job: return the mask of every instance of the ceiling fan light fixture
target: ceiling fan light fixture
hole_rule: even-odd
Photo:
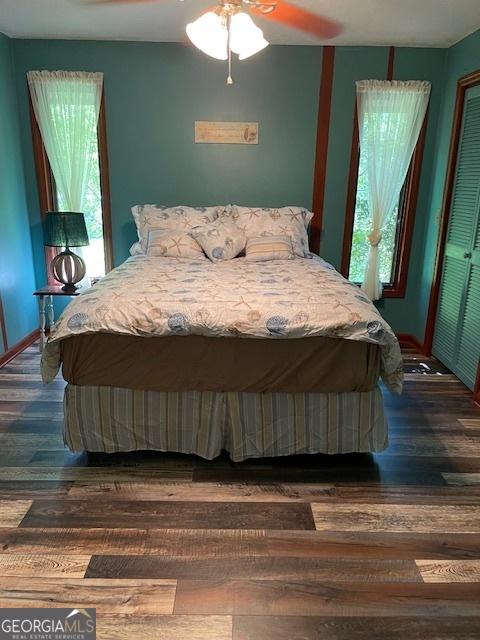
[[[258,27],[247,13],[243,12],[237,12],[231,17],[230,26],[230,44],[232,51],[238,55],[241,61],[257,53],[267,47],[269,43],[263,36],[263,31]]]
[[[227,50],[228,33],[223,20],[220,15],[212,11],[210,11],[200,16],[197,20],[186,25],[186,33],[193,44],[207,55],[220,60],[227,60],[228,55]]]

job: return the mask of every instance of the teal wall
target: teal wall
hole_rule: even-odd
[[[104,71],[105,81],[115,264],[123,261],[135,236],[129,208],[137,202],[179,203],[203,205],[235,202],[260,206],[294,204],[311,207],[322,48],[272,46],[250,60],[234,66],[234,87],[225,86],[225,64],[208,58],[193,48],[178,44],[18,40],[14,44],[15,68],[22,126],[22,142],[38,284],[45,280],[40,221],[31,144],[25,73],[32,68]],[[355,79],[385,78],[389,48],[383,47],[336,47],[324,218],[321,254],[336,266],[340,266],[355,100]],[[416,313],[418,291],[422,275],[424,234],[436,128],[440,105],[445,49],[395,49],[395,77],[399,79],[424,79],[432,81],[433,87],[426,150],[423,167],[407,296],[403,299],[388,299],[379,303],[382,312],[396,331],[416,334],[420,339],[423,329]],[[195,145],[193,141],[193,121],[202,119],[252,120],[260,122],[260,142],[259,146]]]
[[[440,219],[450,140],[456,96],[457,80],[461,77],[473,71],[480,69],[480,29],[446,51],[445,56],[445,63],[442,81],[442,103],[434,151],[434,163],[430,182],[431,186],[425,225],[424,244],[422,248],[423,263],[418,290],[418,324],[421,330],[419,335],[423,335],[426,319],[430,290],[433,274],[438,240]]]
[[[114,252],[115,264],[123,261],[136,236],[129,207],[135,204],[149,202],[168,204],[206,205],[233,202],[255,205],[296,204],[311,207],[318,103],[322,50],[314,47],[270,47],[254,58],[234,66],[235,85],[228,87],[225,83],[225,64],[208,58],[191,47],[175,44],[16,40],[15,45],[15,62],[22,128],[24,160],[38,280],[43,282],[45,278],[39,213],[31,142],[25,73],[31,69],[95,70],[105,73],[105,86]],[[194,120],[235,120],[260,122],[260,145],[195,145],[193,139]]]
[[[19,132],[17,101],[13,69],[12,50],[12,41],[0,33],[0,291],[2,298],[5,317],[8,345],[4,345],[0,336],[0,354],[21,340],[39,326],[35,300],[32,295],[35,284],[29,221],[26,201]]]
[[[324,216],[324,230],[321,247],[321,255],[339,268],[341,260],[348,177],[349,172],[355,104],[355,80],[372,78],[381,79],[386,77],[388,61],[388,47],[337,47],[335,54],[334,87],[333,91]],[[433,164],[436,129],[441,102],[442,78],[445,50],[420,48],[396,48],[394,60],[394,78],[400,80],[429,80],[432,84],[432,89],[426,142],[419,193],[406,298],[385,298],[377,304],[380,310],[396,332],[413,334],[422,340],[424,327],[417,320],[416,312],[418,289],[423,262],[421,249],[423,245],[431,169]]]
[[[233,202],[256,205],[297,204],[311,207],[319,88],[322,57],[322,48],[272,46],[250,60],[234,66],[234,87],[225,86],[225,64],[207,58],[193,48],[178,44],[27,40],[3,41],[1,46],[13,48],[14,64],[27,199],[33,243],[37,285],[46,281],[37,190],[33,163],[25,73],[30,69],[101,70],[105,75],[105,82],[115,264],[122,262],[135,235],[129,207],[138,202],[203,205]],[[441,202],[457,77],[480,67],[480,33],[475,33],[450,49],[395,48],[394,78],[431,80],[432,92],[406,298],[380,300],[379,309],[397,332],[410,333],[422,341],[438,233],[438,213]],[[388,51],[386,47],[336,47],[321,254],[339,268],[340,264],[355,101],[355,79],[386,77]],[[194,145],[193,122],[198,119],[253,120],[260,122],[260,142],[259,146]]]

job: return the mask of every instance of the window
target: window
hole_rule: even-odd
[[[360,153],[355,205],[353,229],[348,279],[354,282],[361,282],[365,272],[369,248],[368,235],[371,229],[371,222],[368,210],[367,178],[364,155]],[[384,287],[390,287],[394,284],[396,260],[398,256],[397,248],[405,212],[403,205],[405,190],[404,185],[397,205],[386,223],[382,236],[382,241],[379,247],[380,271],[380,277]]]
[[[410,253],[423,151],[425,142],[426,124],[425,120],[410,166],[406,179],[400,194],[398,203],[386,224],[379,247],[380,275],[384,288],[383,297],[404,297],[406,288]],[[357,124],[355,125],[347,199],[341,273],[353,282],[360,283],[364,276],[369,247],[369,243],[367,237],[371,229],[368,212],[366,174],[365,162],[359,149]]]
[[[91,170],[89,174],[84,206],[83,211],[89,239],[89,245],[81,248],[81,253],[86,265],[87,277],[94,278],[104,276],[107,270],[105,255],[104,230],[102,199],[102,193],[100,175],[99,143],[98,138],[92,138],[89,142],[88,152],[91,156]],[[56,184],[52,174],[51,181],[54,186],[53,199],[56,209],[60,211],[68,210],[65,200],[65,196]],[[93,111],[90,117],[94,117]]]
[[[105,105],[102,92],[97,129],[97,135],[89,137],[86,151],[89,155],[89,167],[87,182],[82,208],[85,218],[90,244],[85,247],[73,249],[85,259],[88,278],[100,277],[113,268],[113,262],[111,238],[110,205],[106,143]],[[37,121],[30,101],[30,109],[33,144],[41,211],[43,215],[48,210],[71,210],[67,207],[65,194],[56,182],[50,165]],[[48,267],[55,252],[54,248],[46,248],[45,252],[49,283],[55,283],[49,272]],[[93,108],[87,112],[87,118],[95,119],[95,111]]]

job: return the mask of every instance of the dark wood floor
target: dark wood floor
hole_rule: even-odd
[[[415,640],[480,639],[480,411],[473,407],[467,389],[437,363],[405,351],[406,389],[401,399],[384,392],[390,423],[391,445],[384,454],[335,457],[313,456],[232,464],[226,457],[210,462],[189,456],[157,454],[98,456],[92,461],[64,450],[61,434],[63,381],[44,387],[39,378],[39,355],[33,346],[0,371],[0,607],[53,606],[97,607],[99,639],[224,640]]]

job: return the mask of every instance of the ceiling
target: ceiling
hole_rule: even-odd
[[[161,41],[170,42],[185,41],[185,24],[195,18],[206,8],[215,3],[211,0],[161,0],[146,4],[95,5],[89,0],[0,0],[0,31],[12,37],[29,38]],[[384,45],[448,47],[480,27],[480,0],[290,0],[299,6],[340,21],[344,26],[344,32],[329,43],[339,45]],[[300,32],[276,25],[256,16],[255,21],[263,28],[267,40],[274,44],[301,44],[314,45],[323,43]]]

